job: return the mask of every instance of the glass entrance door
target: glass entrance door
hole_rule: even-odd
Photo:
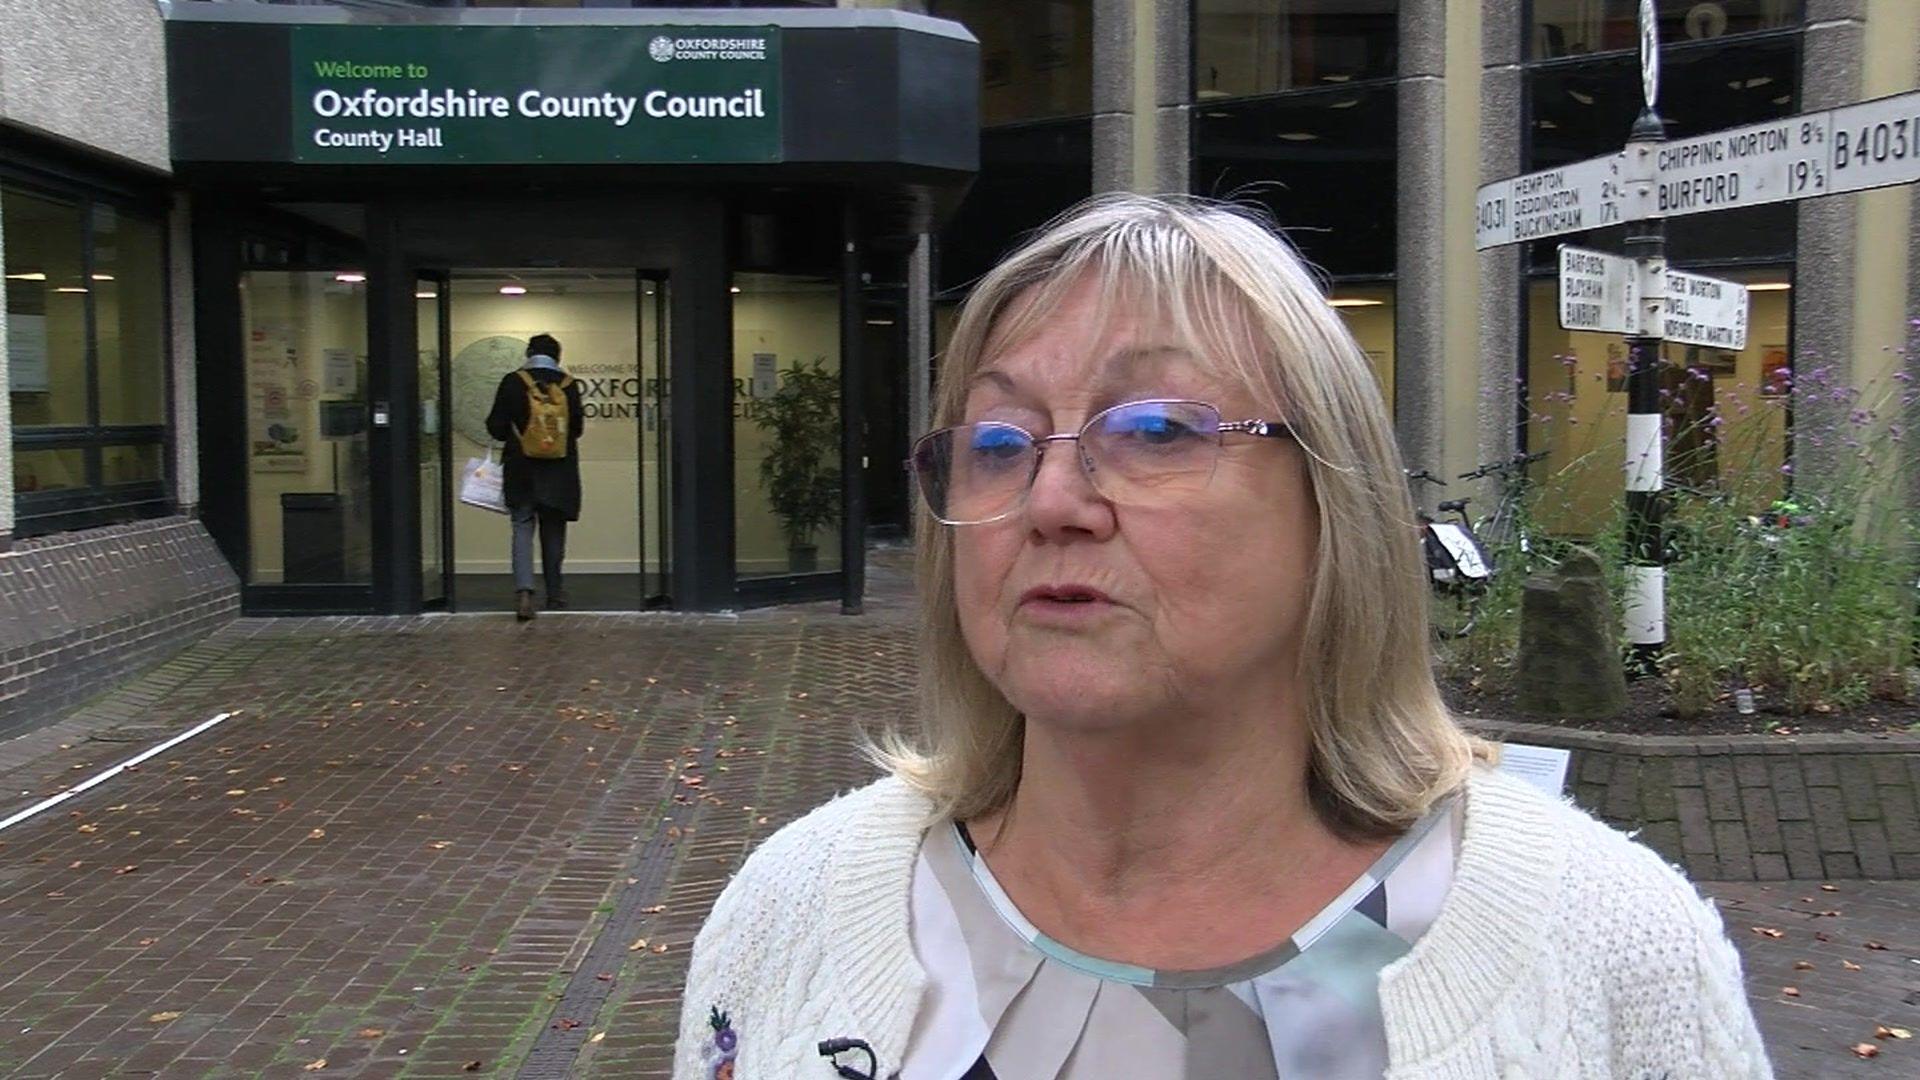
[[[525,364],[529,338],[546,333],[561,342],[560,365],[578,382],[585,418],[578,450],[581,496],[578,520],[569,524],[565,544],[565,588],[569,609],[629,611],[668,604],[671,446],[666,371],[667,281],[627,269],[456,269],[446,278],[446,362],[449,398],[446,464],[463,473],[465,462],[502,449],[484,426],[497,394],[513,392],[512,373]],[[451,507],[453,607],[461,611],[509,610],[515,587],[510,558],[511,524],[507,517],[455,502]],[[534,560],[536,601],[543,596],[538,550]]]

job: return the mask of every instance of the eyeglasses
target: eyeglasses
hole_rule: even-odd
[[[1147,400],[1118,404],[1093,415],[1076,433],[1038,437],[1016,425],[991,420],[938,429],[917,440],[907,464],[936,520],[949,526],[984,524],[1005,518],[1020,508],[1036,477],[1047,443],[1066,441],[1077,442],[1080,466],[1099,495],[1116,504],[1138,505],[1165,502],[1207,487],[1217,464],[1226,433],[1243,433],[1261,438],[1298,438],[1285,422],[1254,419],[1224,423],[1216,406],[1193,400]]]

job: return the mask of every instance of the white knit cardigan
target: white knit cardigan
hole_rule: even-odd
[[[1408,954],[1381,972],[1380,990],[1389,1052],[1388,1078],[1727,1080],[1771,1077],[1771,1069],[1743,990],[1740,962],[1713,907],[1657,855],[1573,807],[1488,769],[1470,778],[1455,878],[1436,920]],[[837,1080],[817,1044],[832,1037],[856,1038],[870,1044],[880,1064],[874,1080],[888,1080],[902,1061],[926,980],[910,941],[909,886],[931,805],[903,782],[889,778],[834,800],[775,833],[753,854],[720,897],[694,945],[676,1057],[675,1080],[712,1080],[715,1049],[711,1009],[725,1014],[737,1039],[736,1080]],[[865,1071],[865,1054],[841,1057]]]

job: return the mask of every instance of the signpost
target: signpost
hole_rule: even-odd
[[[1658,377],[1662,340],[1736,351],[1747,345],[1748,290],[1736,283],[1668,269],[1665,256],[1666,218],[1853,192],[1920,181],[1920,90],[1669,142],[1658,111],[1659,59],[1653,0],[1639,0],[1640,54],[1644,105],[1621,152],[1481,185],[1476,196],[1476,249],[1484,249],[1620,224],[1628,225],[1624,256],[1561,245],[1558,317],[1564,329],[1626,334],[1629,357],[1626,471],[1628,589],[1625,620],[1641,664],[1648,667],[1665,644],[1663,542],[1660,518],[1663,456]]]
[[[1476,249],[1482,249],[1645,219],[1666,218],[1838,194],[1920,181],[1920,90],[1856,104],[1662,143],[1655,152],[1653,188],[1638,193],[1626,181],[1626,153],[1618,153],[1481,185],[1477,196]]]

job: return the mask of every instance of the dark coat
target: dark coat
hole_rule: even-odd
[[[563,459],[528,459],[521,453],[517,431],[526,427],[529,411],[526,388],[516,371],[505,376],[497,388],[495,400],[485,424],[493,438],[504,443],[504,500],[511,509],[531,505],[558,511],[570,521],[578,521],[582,502],[578,445],[584,426],[581,392],[577,381],[566,390],[571,418],[567,456]],[[529,369],[535,380],[544,384],[558,382],[565,373],[549,369]]]

